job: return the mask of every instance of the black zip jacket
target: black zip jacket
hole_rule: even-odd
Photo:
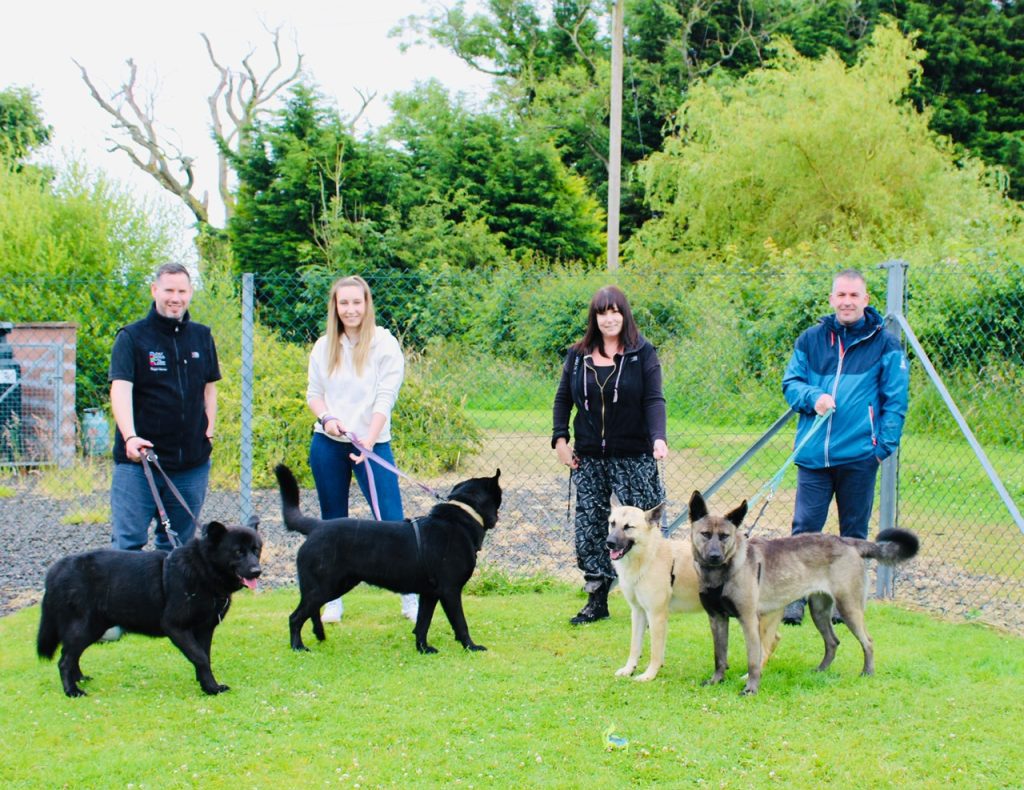
[[[208,424],[205,409],[204,391],[206,384],[221,379],[216,349],[211,331],[207,326],[192,322],[187,311],[181,321],[159,315],[153,305],[145,318],[121,328],[115,338],[108,379],[130,381],[133,385],[132,399],[135,430],[139,436],[152,442],[161,466],[169,471],[190,469],[200,465],[209,458],[212,447],[206,436]],[[124,439],[118,429],[115,434],[113,454],[116,463],[128,462]]]
[[[564,363],[561,379],[554,399],[552,448],[560,436],[569,441],[569,417],[573,407],[577,410],[573,423],[574,451],[580,455],[599,457],[629,457],[653,453],[654,440],[666,438],[666,412],[660,363],[653,344],[641,337],[638,346],[614,357],[615,367],[602,388],[598,384],[591,357],[570,349]],[[608,369],[601,369],[601,380],[608,376]]]

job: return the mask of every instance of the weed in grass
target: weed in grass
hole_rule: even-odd
[[[46,467],[40,470],[36,486],[38,492],[52,499],[63,501],[77,499],[93,493],[110,491],[112,466],[107,458],[81,458],[72,469]]]
[[[111,522],[111,513],[109,505],[104,507],[88,508],[82,508],[70,511],[60,518],[62,524],[74,525],[87,524],[105,524]]]

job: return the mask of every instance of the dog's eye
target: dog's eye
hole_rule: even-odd
[[[714,534],[708,531],[704,531],[700,533],[702,534],[701,535],[704,539],[708,540],[712,539],[713,535]]]

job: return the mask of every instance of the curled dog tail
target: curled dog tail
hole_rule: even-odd
[[[41,607],[41,617],[37,639],[37,652],[40,658],[49,660],[53,658],[60,641],[56,617],[54,610],[55,605],[52,601],[52,596],[48,593],[44,595]]]
[[[909,531],[901,529],[887,529],[879,532],[874,541],[863,541],[858,547],[862,556],[876,560],[884,564],[890,565],[907,561],[916,555],[919,549],[919,541],[916,535]]]
[[[298,483],[290,469],[282,464],[275,466],[275,474],[278,480],[282,505],[282,513],[284,524],[288,530],[295,531],[308,536],[319,521],[302,515],[300,508],[300,495]]]

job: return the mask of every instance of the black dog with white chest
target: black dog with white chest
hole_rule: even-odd
[[[212,673],[210,655],[213,632],[229,610],[232,593],[246,586],[254,589],[261,573],[260,560],[262,541],[253,518],[251,527],[229,527],[213,520],[204,527],[202,534],[171,552],[104,549],[63,557],[47,572],[37,643],[38,656],[51,660],[59,644],[63,646],[58,666],[65,693],[70,697],[85,696],[78,682],[89,679],[82,674],[79,662],[83,652],[113,626],[145,635],[168,637],[195,667],[196,679],[206,694],[218,694],[230,688],[217,682]]]
[[[399,593],[419,595],[418,613],[414,631],[417,650],[422,653],[437,652],[426,640],[436,605],[440,602],[457,640],[468,650],[485,650],[471,639],[462,606],[462,590],[473,573],[486,531],[495,526],[502,499],[499,469],[493,477],[473,478],[456,484],[447,501],[434,506],[427,516],[407,521],[376,521],[348,518],[325,520],[304,516],[299,509],[299,489],[295,477],[285,465],[278,465],[275,470],[280,488],[285,527],[308,536],[296,556],[300,602],[289,618],[291,647],[295,650],[306,650],[300,631],[307,620],[312,620],[314,633],[319,641],[326,639],[319,608],[363,582]]]

